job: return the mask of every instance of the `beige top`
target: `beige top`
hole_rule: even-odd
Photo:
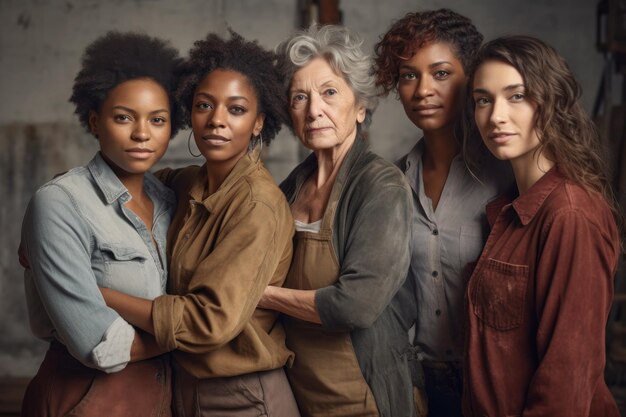
[[[177,170],[163,170],[157,175],[177,192],[178,206],[168,236],[168,254],[170,262],[168,294],[157,298],[152,306],[156,340],[163,349],[173,350],[176,361],[188,372],[198,378],[207,378],[240,375],[252,372],[279,368],[294,356],[284,345],[284,329],[277,320],[278,312],[256,308],[265,287],[269,285],[282,286],[291,261],[294,224],[289,207],[283,195],[259,160],[256,152],[242,158],[215,193],[204,199],[207,183],[206,167],[195,166]]]

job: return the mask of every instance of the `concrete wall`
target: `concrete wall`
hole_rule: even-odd
[[[112,0],[105,2],[93,0],[0,0],[0,195],[3,199],[0,208],[0,376],[26,376],[35,373],[46,345],[30,336],[24,304],[21,273],[16,254],[23,211],[32,192],[55,173],[86,162],[96,150],[95,143],[79,126],[67,101],[82,51],[88,43],[108,30],[136,30],[168,39],[185,54],[194,40],[203,37],[209,30],[224,34],[228,25],[246,37],[258,39],[263,46],[272,47],[297,25],[297,0],[181,0],[177,2],[162,0]],[[345,24],[363,35],[369,50],[394,19],[417,8],[450,7],[472,18],[488,39],[502,34],[513,33],[533,34],[547,40],[565,56],[583,85],[585,103],[590,109],[602,69],[602,57],[595,50],[595,2],[591,0],[555,0],[549,3],[539,0],[448,0],[444,1],[374,0],[342,0],[341,5]],[[381,103],[371,128],[373,148],[391,160],[408,151],[420,134],[407,120],[399,103],[391,97]],[[265,161],[277,180],[281,180],[298,161],[298,144],[285,130],[270,148]],[[187,155],[186,141],[188,132],[183,132],[173,141],[163,165],[188,164],[193,159]]]

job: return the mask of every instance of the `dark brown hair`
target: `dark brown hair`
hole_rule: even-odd
[[[509,36],[495,39],[485,44],[477,53],[475,63],[477,69],[485,61],[494,60],[510,65],[517,70],[523,79],[527,98],[536,104],[536,130],[540,143],[535,152],[544,152],[547,158],[558,164],[560,170],[565,176],[589,190],[593,190],[603,195],[613,212],[621,234],[623,230],[623,217],[617,205],[604,163],[598,133],[593,123],[580,102],[581,89],[565,61],[554,48],[537,38],[526,36]],[[471,93],[469,99],[467,123],[473,120],[474,104]],[[468,86],[471,91],[474,77],[472,73]]]
[[[401,19],[395,22],[375,46],[375,65],[376,85],[383,88],[385,94],[395,89],[399,80],[399,67],[401,62],[411,58],[419,48],[430,42],[445,42],[451,45],[456,56],[463,66],[465,73],[469,74],[472,68],[474,56],[484,38],[468,18],[448,9],[443,8],[436,10],[408,13]]]

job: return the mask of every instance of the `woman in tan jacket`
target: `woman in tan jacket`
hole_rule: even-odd
[[[255,308],[267,285],[282,285],[290,264],[292,252],[293,221],[288,204],[258,157],[262,143],[268,144],[280,129],[286,107],[281,88],[281,75],[274,65],[274,54],[234,34],[227,41],[211,33],[206,39],[196,42],[182,70],[178,96],[188,114],[194,140],[206,164],[177,170],[162,170],[157,176],[177,193],[178,207],[168,235],[168,251],[170,266],[168,294],[149,301],[102,289],[106,302],[131,323],[154,335],[163,351],[174,351],[175,365],[174,411],[181,416],[200,416],[209,415],[234,416],[255,414],[293,417],[299,414],[282,367],[294,356],[285,347],[283,330],[274,311]]]

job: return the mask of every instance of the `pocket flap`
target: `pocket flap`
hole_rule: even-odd
[[[113,259],[120,261],[138,260],[143,261],[147,259],[146,255],[140,252],[135,248],[130,247],[119,244],[101,243],[99,247],[101,251],[108,254]]]

